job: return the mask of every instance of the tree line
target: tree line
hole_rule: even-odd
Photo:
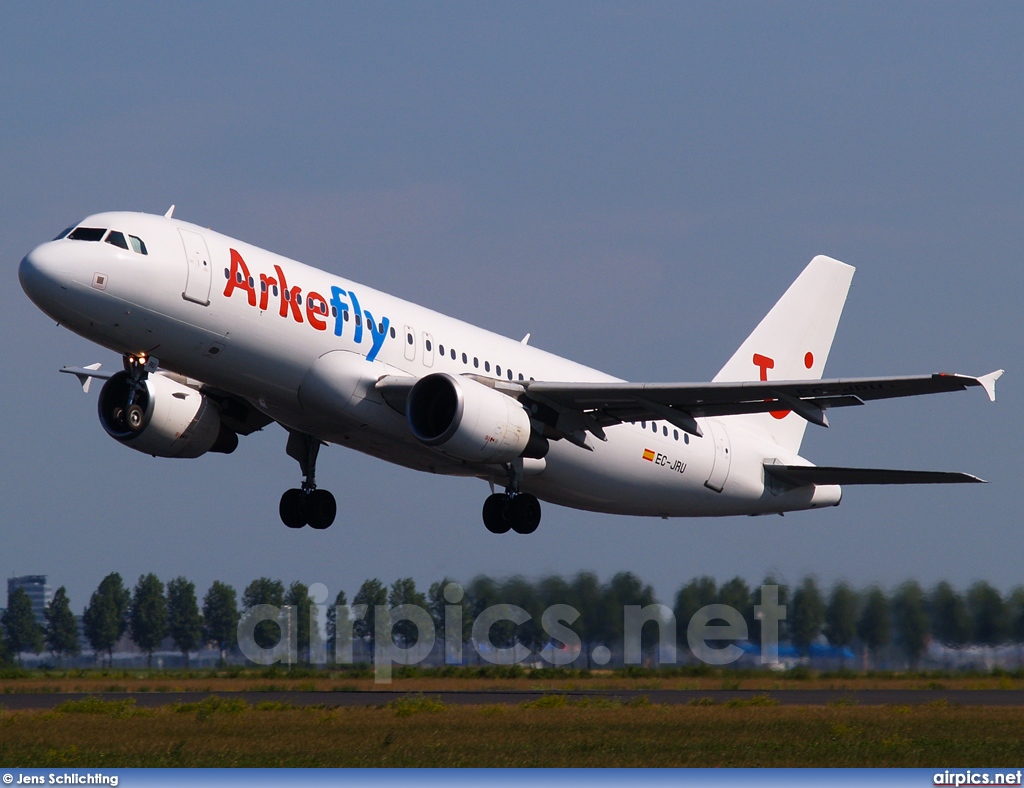
[[[1005,597],[985,581],[976,582],[962,594],[945,580],[927,591],[915,580],[904,582],[890,593],[878,586],[858,590],[841,580],[825,592],[811,576],[792,588],[770,576],[753,588],[739,576],[719,585],[713,577],[694,577],[677,591],[671,610],[676,619],[678,646],[687,653],[686,624],[700,608],[713,604],[726,604],[743,614],[751,643],[759,644],[761,628],[755,616],[762,585],[779,586],[779,603],[787,607],[779,636],[804,656],[821,637],[837,649],[862,648],[868,658],[875,658],[884,647],[895,646],[914,669],[932,640],[956,649],[970,644],[994,646],[1011,642],[1024,643],[1024,588],[1018,587]],[[241,595],[241,609],[235,588],[215,580],[199,603],[193,583],[180,576],[164,584],[153,574],[142,575],[131,591],[117,572],[103,578],[84,609],[82,620],[85,637],[98,658],[112,662],[114,646],[126,633],[152,664],[152,653],[169,637],[188,665],[189,654],[206,645],[217,647],[223,660],[235,646],[241,612],[256,605],[294,606],[297,640],[306,658],[316,646],[333,652],[338,634],[337,615],[349,617],[349,602],[343,590],[326,606],[326,644],[318,628],[310,625],[313,600],[306,585],[262,577],[250,582]],[[488,606],[508,604],[524,608],[531,617],[524,625],[502,620],[491,629],[491,643],[500,648],[520,643],[536,652],[548,641],[540,624],[542,612],[553,604],[569,604],[581,614],[571,625],[590,654],[589,645],[621,643],[624,605],[648,606],[657,603],[652,587],[630,572],[620,572],[603,584],[594,573],[582,572],[570,578],[552,575],[534,581],[518,575],[502,579],[479,575],[452,597],[444,594],[454,581],[445,577],[421,592],[412,578],[397,579],[389,586],[375,578],[363,581],[351,604],[366,606],[366,614],[352,622],[351,635],[373,653],[378,606],[417,605],[429,611],[439,639],[445,638],[446,608],[462,606],[460,639],[468,642],[474,621]],[[36,623],[28,594],[21,588],[12,593],[0,622],[0,663],[25,653],[51,652],[58,661],[80,654],[78,626],[63,585],[45,609],[44,625]],[[269,648],[281,637],[276,624],[263,621],[255,630],[256,645]],[[395,640],[408,647],[419,635],[411,621],[397,620],[392,629]],[[656,624],[644,626],[642,645],[649,650],[657,640]]]
[[[859,590],[844,581],[837,581],[826,594],[813,577],[806,577],[793,589],[769,576],[761,584],[779,586],[779,602],[787,607],[787,615],[780,627],[780,639],[789,642],[801,655],[807,655],[812,645],[823,637],[829,645],[841,650],[860,646],[868,662],[876,659],[883,648],[893,646],[903,655],[911,669],[916,669],[929,644],[935,642],[954,650],[970,645],[997,646],[1009,643],[1024,644],[1024,587],[1018,587],[1005,597],[986,581],[977,581],[962,594],[944,580],[927,591],[915,580],[907,580],[889,593],[878,585]],[[753,606],[759,603],[759,588],[749,589],[745,581],[737,577],[717,588],[714,578],[700,577],[692,580],[677,592],[673,611],[678,621],[685,622],[702,606],[714,603],[728,604],[743,613],[754,643],[758,638]]]

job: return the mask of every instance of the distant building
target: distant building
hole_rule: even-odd
[[[41,626],[45,626],[45,619],[44,612],[47,605],[51,602],[53,594],[51,587],[47,583],[47,575],[29,575],[8,579],[8,607],[10,603],[10,597],[19,588],[24,589],[28,595],[32,605],[33,613],[37,623]]]

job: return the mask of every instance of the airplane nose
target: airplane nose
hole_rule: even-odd
[[[63,265],[50,242],[35,248],[24,257],[19,266],[18,274],[20,283],[27,296],[38,306],[45,309],[46,305],[59,298],[60,289],[69,276],[66,265]]]

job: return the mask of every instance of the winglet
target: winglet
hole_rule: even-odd
[[[169,219],[173,217],[173,213],[176,207],[173,203],[164,215],[164,217]]]
[[[1004,374],[1004,370],[1000,369],[977,378],[978,382],[984,389],[990,400],[994,402],[996,398],[995,385],[996,381]]]

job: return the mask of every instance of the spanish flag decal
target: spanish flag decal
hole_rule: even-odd
[[[653,462],[656,456],[654,451],[649,449],[645,449],[643,453],[643,459],[649,461]]]

